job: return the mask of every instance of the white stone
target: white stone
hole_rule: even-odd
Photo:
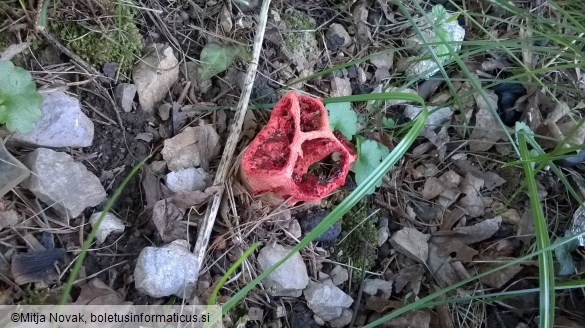
[[[344,48],[350,45],[352,40],[349,34],[346,30],[342,25],[337,23],[331,24],[326,33],[327,40],[329,40],[335,45],[339,45],[340,48]],[[333,51],[338,50],[336,49],[332,49]],[[340,40],[338,42],[336,38]]]
[[[349,79],[347,78],[334,77],[331,82],[331,97],[335,97],[350,96],[352,95],[352,89],[351,84]]]
[[[96,231],[95,237],[100,244],[103,244],[106,239],[111,232],[120,233],[124,231],[125,227],[124,223],[117,217],[111,213],[106,213],[99,226]],[[98,212],[93,214],[90,218],[89,222],[94,229],[100,216],[104,212]]]
[[[62,91],[51,91],[53,92],[43,93],[43,101],[41,110],[42,116],[40,120],[33,125],[32,133],[28,134],[14,133],[9,140],[10,143],[24,144],[33,145],[39,147],[51,147],[55,148],[66,147],[86,147],[92,144],[94,133],[94,123],[81,111],[79,101],[76,99],[67,95]]]
[[[185,246],[187,242],[178,240],[162,247],[147,247],[142,250],[138,258],[134,272],[134,277],[136,289],[152,297],[158,298],[173,295],[177,296],[184,299],[190,299],[193,295],[198,277],[198,270],[199,264],[196,256]]]
[[[392,293],[392,286],[393,286],[392,282],[380,279],[364,279],[364,286],[363,291],[367,294],[372,296],[377,295],[378,291],[382,292],[381,298],[382,297],[385,299],[389,299]]]
[[[387,226],[385,227],[380,227],[378,230],[378,236],[377,241],[378,247],[382,246],[387,240],[388,239],[390,234],[389,229]]]
[[[349,275],[348,270],[340,265],[336,265],[330,273],[331,278],[334,285],[340,285],[347,281],[349,279]]]
[[[192,168],[188,168],[168,173],[166,177],[166,185],[170,190],[174,192],[185,191],[194,191],[196,190],[201,191],[205,189],[209,178],[207,173],[201,169]]]
[[[125,83],[121,83],[116,87],[115,92],[115,98],[119,106],[126,112],[131,112],[134,99],[137,91],[137,87],[133,84]]]
[[[297,219],[292,219],[289,224],[287,229],[288,231],[293,237],[298,239],[299,238],[302,236],[302,232],[300,224]]]
[[[153,113],[159,102],[161,102],[170,91],[179,78],[179,67],[177,58],[175,56],[171,47],[160,44],[153,44],[147,51],[148,55],[138,62],[134,68],[132,73],[134,82],[137,88],[140,104],[143,110],[149,113]]]
[[[353,311],[350,309],[343,309],[342,313],[340,317],[329,321],[329,326],[333,328],[342,328],[348,326],[351,322],[353,315]]]
[[[269,289],[273,296],[285,296],[298,297],[302,294],[302,290],[308,285],[309,279],[305,265],[300,254],[296,253],[268,276],[263,282],[264,286]],[[291,249],[277,244],[264,246],[260,251],[257,260],[262,271],[266,270],[284,257]]]
[[[303,293],[307,302],[308,307],[317,315],[326,321],[329,321],[338,318],[342,315],[343,309],[350,307],[354,300],[350,296],[346,294],[340,289],[332,284],[312,282],[311,280]]]
[[[80,163],[75,162],[71,156],[62,152],[58,152],[44,148],[39,148],[31,153],[25,158],[24,163],[32,172],[31,176],[22,185],[32,191],[40,200],[60,213],[74,218],[80,215],[85,208],[99,205],[106,197],[106,193],[99,180],[94,174],[89,171]]]

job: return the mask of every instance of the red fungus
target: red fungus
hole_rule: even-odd
[[[288,92],[274,107],[269,121],[247,148],[242,158],[242,167],[249,186],[255,194],[270,192],[289,199],[293,204],[299,201],[318,201],[337,188],[344,185],[350,166],[357,158],[354,148],[340,133],[332,131],[329,125],[328,116],[321,99],[304,96],[298,96],[293,92]]]

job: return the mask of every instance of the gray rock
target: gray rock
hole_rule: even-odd
[[[299,238],[302,236],[302,232],[301,227],[298,221],[299,220],[294,219],[292,220],[291,220],[288,226],[288,231],[293,237],[298,239]]]
[[[379,247],[383,245],[388,239],[390,234],[389,229],[386,225],[385,227],[380,227],[378,230],[378,234],[377,243]]]
[[[109,234],[113,232],[115,233],[119,233],[124,231],[125,227],[124,223],[117,217],[111,213],[106,213],[104,217],[96,231],[96,238],[99,243],[103,244]],[[94,228],[102,212],[98,212],[93,214],[90,218],[89,222],[93,228]]]
[[[164,121],[166,121],[170,118],[170,114],[172,109],[172,105],[168,103],[165,103],[161,104],[158,110],[158,114],[160,118]]]
[[[194,190],[202,191],[206,188],[209,178],[207,173],[201,169],[192,168],[188,168],[168,173],[166,177],[166,185],[170,190],[174,192],[185,191],[196,191]]]
[[[219,141],[219,136],[212,125],[202,125],[204,126],[188,127],[181,133],[170,139],[165,140],[163,149],[161,153],[168,166],[169,170],[174,171],[181,169],[192,167],[198,167],[201,162],[201,156],[199,144],[200,140],[204,140],[207,144],[207,148],[205,156],[209,159],[218,155],[220,150]]]
[[[389,299],[392,293],[392,286],[393,286],[392,282],[380,279],[364,279],[364,286],[363,291],[367,294],[373,296],[378,294],[378,290],[382,292],[381,298],[382,297],[385,299]]]
[[[342,328],[348,326],[351,322],[353,315],[353,311],[350,309],[343,309],[342,313],[340,317],[329,321],[329,326],[333,328]]]
[[[133,84],[125,83],[121,83],[116,87],[115,92],[115,98],[118,105],[126,112],[131,112],[134,99],[137,91],[137,87]]]
[[[135,285],[138,290],[152,297],[158,298],[171,295],[175,295],[184,299],[190,299],[195,289],[198,276],[198,270],[199,264],[195,255],[189,251],[187,242],[184,240],[176,240],[169,244],[162,247],[147,247],[142,250],[138,258],[134,274]]]
[[[338,318],[342,315],[343,309],[350,307],[354,300],[350,296],[346,294],[340,289],[332,284],[322,283],[318,283],[310,281],[307,287],[303,292],[309,308],[317,315],[325,321],[329,321]]]
[[[43,94],[42,113],[41,119],[33,125],[32,133],[28,134],[14,133],[9,141],[12,143],[33,145],[39,147],[86,147],[92,144],[94,133],[94,123],[81,111],[79,102],[77,99],[70,97],[61,91],[53,91]]]
[[[71,156],[62,152],[58,152],[44,148],[39,148],[28,155],[24,161],[25,164],[32,172],[31,176],[22,185],[30,190],[43,202],[52,207],[60,213],[72,217],[76,217],[80,215],[85,208],[96,206],[102,202],[106,197],[105,191],[97,177],[85,168],[82,164],[75,162]]]
[[[334,285],[340,285],[347,281],[349,279],[349,275],[348,270],[340,265],[336,265],[330,273],[331,278]]]
[[[300,224],[305,235],[307,234],[321,222],[329,213],[328,211],[320,210],[313,213],[308,214],[305,218],[300,221]],[[317,242],[331,242],[335,241],[340,234],[342,229],[341,222],[338,221],[325,231],[321,235],[314,240]]]
[[[298,297],[302,294],[302,290],[308,285],[309,279],[305,265],[300,254],[296,253],[268,276],[264,281],[264,287],[271,289],[271,294],[275,296],[285,296]],[[277,244],[265,246],[259,253],[257,260],[260,267],[263,271],[270,267],[283,258],[291,249]]]
[[[344,48],[350,45],[352,40],[349,34],[346,30],[341,24],[334,23],[330,25],[330,26],[326,33],[327,44],[331,51],[336,51],[340,49],[340,48]]]
[[[352,89],[351,84],[349,78],[346,78],[334,77],[331,82],[331,92],[330,96],[333,97],[351,96],[352,94]]]
[[[137,88],[140,104],[143,110],[149,113],[153,113],[160,101],[162,101],[172,88],[179,78],[179,67],[177,58],[175,56],[171,47],[160,44],[155,44],[149,47],[148,55],[141,60],[134,68],[132,73],[134,82]]]
[[[150,165],[150,167],[155,174],[159,174],[159,175],[164,173],[167,167],[167,165],[165,161],[153,161]]]

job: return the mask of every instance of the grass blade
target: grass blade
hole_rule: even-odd
[[[107,213],[110,211],[127,184],[151,156],[148,156],[137,164],[124,179],[116,189],[113,194],[104,207],[95,225],[87,237],[82,247],[82,250],[75,262],[64,288],[62,296],[59,305],[66,305],[74,283],[77,277],[89,249],[95,237],[98,228]]]
[[[545,328],[552,327],[554,322],[555,298],[554,285],[555,287],[553,259],[551,252],[545,252],[539,256],[539,276],[540,298],[540,327]],[[535,178],[534,169],[532,163],[524,162],[523,167],[525,172],[526,184],[529,193],[531,209],[534,220],[536,243],[539,250],[544,249],[551,245],[548,233],[548,228],[541,205]],[[528,160],[532,157],[529,152],[526,140],[526,133],[530,130],[526,125],[517,124],[517,135],[520,154],[522,160]]]

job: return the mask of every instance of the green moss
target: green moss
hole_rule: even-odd
[[[110,24],[102,29],[98,29],[94,28],[90,29],[81,25],[74,21],[68,21],[52,20],[51,27],[59,37],[67,46],[71,50],[76,54],[91,64],[99,68],[104,64],[108,62],[116,62],[122,68],[122,72],[127,73],[130,69],[136,57],[140,55],[143,44],[141,36],[135,22],[136,9],[115,0],[105,1],[115,19],[112,19]]]
[[[357,282],[361,277],[361,270],[359,270],[362,266],[367,271],[373,268],[376,260],[377,237],[378,231],[376,226],[378,219],[376,216],[372,216],[367,219],[368,215],[369,202],[365,197],[357,204],[343,217],[342,226],[343,235],[340,238],[344,240],[340,247],[341,254],[340,261],[349,264],[358,269],[354,271],[353,277]]]
[[[311,17],[297,10],[289,10],[283,14],[282,19],[286,24],[289,32],[284,40],[285,46],[293,52],[298,49],[310,49],[316,45],[316,41],[315,34],[316,24]]]
[[[54,288],[32,289],[33,288],[25,290],[24,298],[21,303],[23,305],[51,305],[56,304],[60,301],[62,289],[60,288]]]

